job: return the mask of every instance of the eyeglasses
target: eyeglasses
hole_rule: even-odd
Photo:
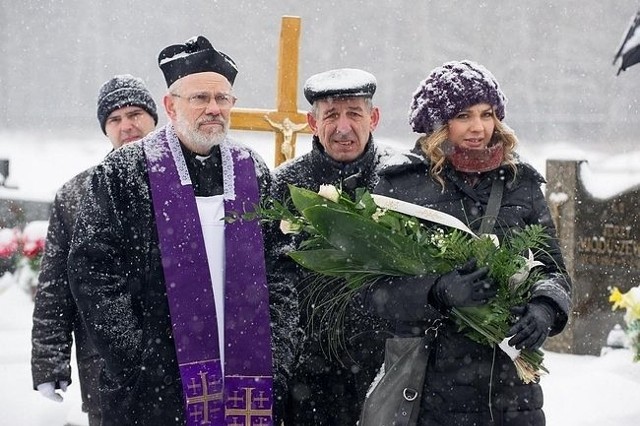
[[[187,100],[191,107],[199,109],[208,107],[213,97],[213,99],[220,108],[229,108],[234,105],[237,99],[235,96],[227,93],[217,93],[213,95],[207,92],[201,92],[203,93],[198,93],[188,96],[182,96],[175,93],[171,93],[171,96]]]

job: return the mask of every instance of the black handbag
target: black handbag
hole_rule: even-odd
[[[440,322],[427,330],[424,336],[416,337],[394,337],[386,340],[384,364],[370,388],[365,399],[358,426],[415,426],[417,422],[429,355],[431,351],[431,346],[437,334],[437,330]]]

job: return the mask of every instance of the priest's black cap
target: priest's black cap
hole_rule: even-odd
[[[370,73],[359,69],[343,68],[341,69],[335,69],[316,74],[308,78],[304,85],[304,94],[309,103],[313,104],[316,100],[331,97],[363,97],[372,98],[377,88],[377,82],[375,77]]]
[[[171,45],[163,49],[160,53],[158,59],[158,63],[164,75],[168,87],[172,85],[177,80],[191,74],[206,72],[213,72],[224,75],[232,86],[238,71],[235,63],[230,57],[214,48],[207,38],[203,36],[198,36],[190,39],[184,43]]]

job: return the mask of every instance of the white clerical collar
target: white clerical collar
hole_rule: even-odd
[[[195,158],[198,160],[202,163],[204,163],[207,159],[211,157],[211,154],[210,154],[206,156],[202,156],[196,153]]]

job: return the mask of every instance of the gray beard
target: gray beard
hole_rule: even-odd
[[[175,124],[176,132],[184,137],[188,142],[188,148],[195,152],[204,154],[209,153],[213,146],[218,145],[226,139],[228,130],[229,123],[227,121],[224,125],[223,131],[215,134],[206,134],[201,132],[195,127],[191,127],[184,117],[178,116]],[[185,141],[182,142],[186,145]]]

